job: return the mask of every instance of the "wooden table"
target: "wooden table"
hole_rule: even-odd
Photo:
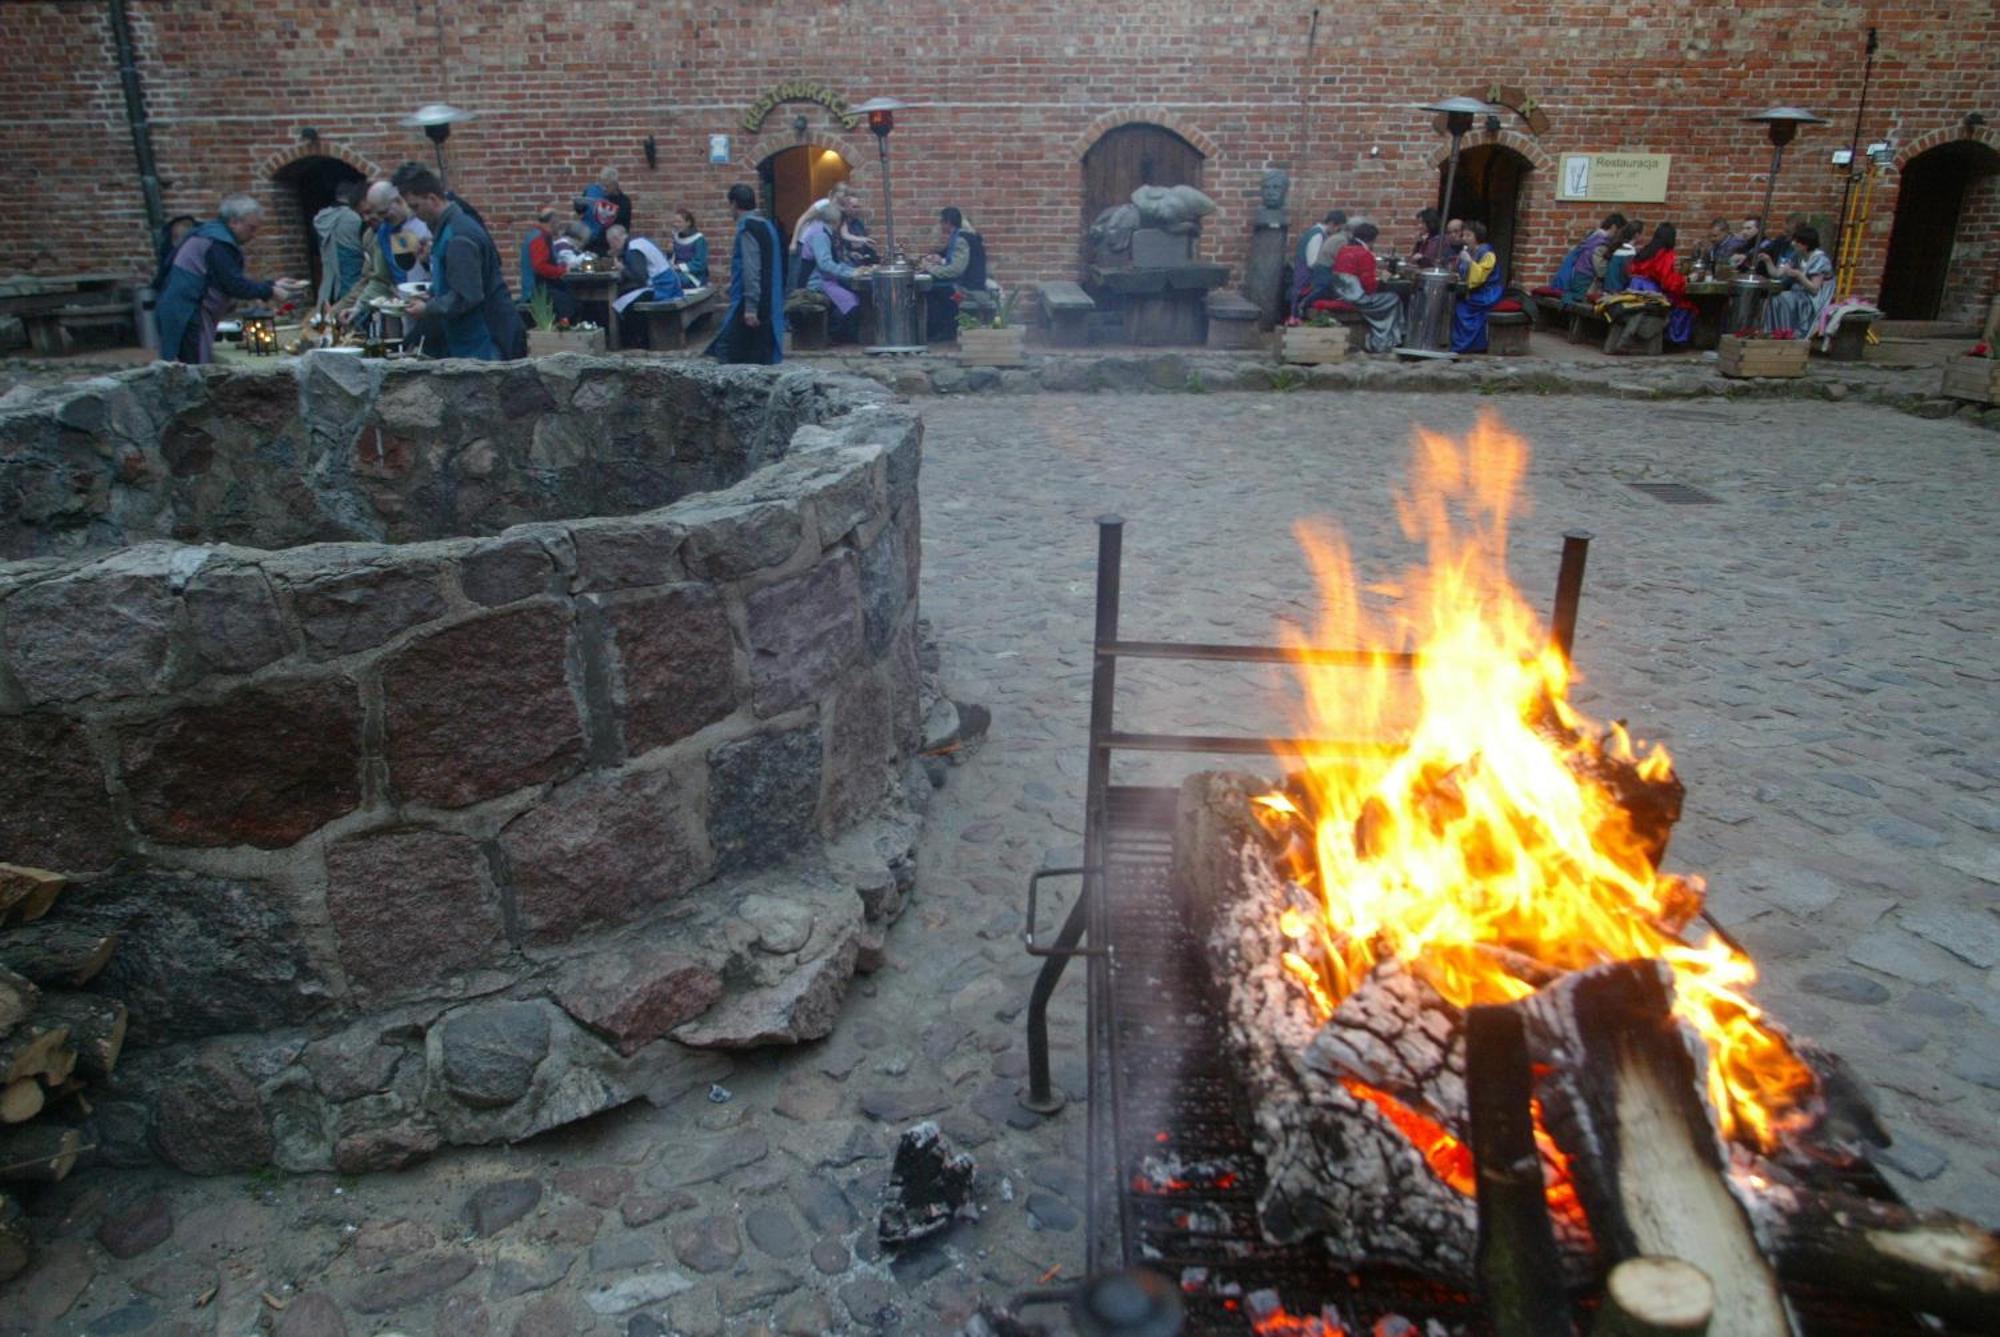
[[[35,352],[45,355],[59,355],[67,349],[66,319],[86,324],[138,319],[132,300],[133,281],[128,274],[103,272],[56,276],[19,276],[0,281],[0,314],[21,318]]]
[[[1713,350],[1718,348],[1731,298],[1731,284],[1726,281],[1689,282],[1685,295],[1696,304],[1696,317],[1691,339],[1691,346],[1700,350]]]
[[[572,269],[565,280],[566,286],[579,305],[586,303],[602,304],[605,310],[604,326],[608,351],[619,351],[618,313],[611,307],[617,296],[622,274],[618,270],[597,272]]]

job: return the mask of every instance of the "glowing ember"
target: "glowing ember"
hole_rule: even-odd
[[[1529,452],[1489,412],[1463,443],[1419,430],[1416,485],[1397,504],[1404,532],[1428,547],[1429,564],[1386,589],[1408,592],[1409,602],[1392,617],[1365,608],[1346,547],[1339,537],[1300,529],[1326,601],[1318,644],[1362,646],[1377,653],[1365,669],[1298,663],[1308,698],[1307,735],[1335,738],[1403,737],[1402,750],[1363,758],[1310,751],[1287,759],[1302,771],[1313,816],[1282,794],[1259,800],[1261,821],[1299,834],[1289,872],[1324,903],[1322,921],[1289,911],[1279,926],[1294,946],[1281,963],[1325,1017],[1383,960],[1404,959],[1458,1006],[1522,998],[1553,976],[1614,960],[1662,958],[1674,969],[1679,1014],[1702,1035],[1711,1053],[1710,1094],[1725,1133],[1769,1150],[1781,1132],[1803,1121],[1814,1078],[1750,1002],[1754,965],[1715,936],[1690,945],[1679,933],[1700,903],[1700,881],[1659,874],[1624,806],[1597,775],[1606,759],[1634,763],[1647,779],[1664,779],[1672,768],[1664,748],[1635,746],[1618,724],[1603,731],[1567,703],[1571,669],[1505,574],[1507,528]],[[1444,1130],[1378,1092],[1370,1095],[1409,1135],[1447,1182],[1456,1182],[1464,1151]],[[1419,658],[1407,676],[1390,659],[1407,648]]]

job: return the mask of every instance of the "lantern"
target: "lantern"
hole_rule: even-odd
[[[274,355],[277,351],[277,337],[274,312],[270,308],[258,307],[245,311],[241,318],[242,339],[247,352],[254,355]]]

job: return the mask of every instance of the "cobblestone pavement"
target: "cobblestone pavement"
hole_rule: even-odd
[[[1288,526],[1321,513],[1345,525],[1364,575],[1388,579],[1410,557],[1391,510],[1413,420],[1460,432],[1482,405],[1477,396],[1265,395],[968,398],[928,405],[923,599],[953,696],[993,708],[992,732],[934,798],[917,898],[891,936],[888,963],[855,991],[830,1041],[717,1064],[714,1081],[661,1108],[639,1105],[515,1148],[452,1152],[399,1176],[213,1181],[109,1171],[76,1176],[43,1203],[57,1238],[29,1286],[0,1296],[0,1331],[369,1333],[950,1332],[981,1295],[999,1297],[1081,1260],[1081,1106],[1042,1124],[1013,1103],[1024,1066],[1018,1018],[1033,970],[1017,939],[1023,883],[1045,857],[1068,861],[1079,842],[1095,515],[1127,515],[1126,631],[1135,636],[1268,641],[1278,621],[1306,626],[1316,603]],[[1998,438],[1975,428],[1863,407],[1774,401],[1643,406],[1566,398],[1506,401],[1506,418],[1538,446],[1512,552],[1515,579],[1538,599],[1550,588],[1562,529],[1595,530],[1578,646],[1585,707],[1671,744],[1691,791],[1671,862],[1710,875],[1715,909],[1766,966],[1763,995],[1781,1018],[1847,1056],[1874,1086],[1897,1141],[1890,1173],[1913,1198],[2000,1224],[2000,754]],[[985,1218],[892,1265],[869,1242],[893,1129],[932,1113],[980,1160]],[[1257,669],[1143,665],[1126,672],[1123,719],[1136,726],[1245,733],[1278,726],[1281,680]],[[1067,983],[1053,1018],[1066,1085],[1079,1086],[1080,987]],[[1710,491],[1718,505],[1664,506],[1625,485],[1678,480]]]

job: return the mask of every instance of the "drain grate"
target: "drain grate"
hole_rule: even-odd
[[[1627,485],[1661,503],[1676,505],[1696,505],[1719,504],[1720,499],[1697,488],[1681,483],[1635,482]]]

